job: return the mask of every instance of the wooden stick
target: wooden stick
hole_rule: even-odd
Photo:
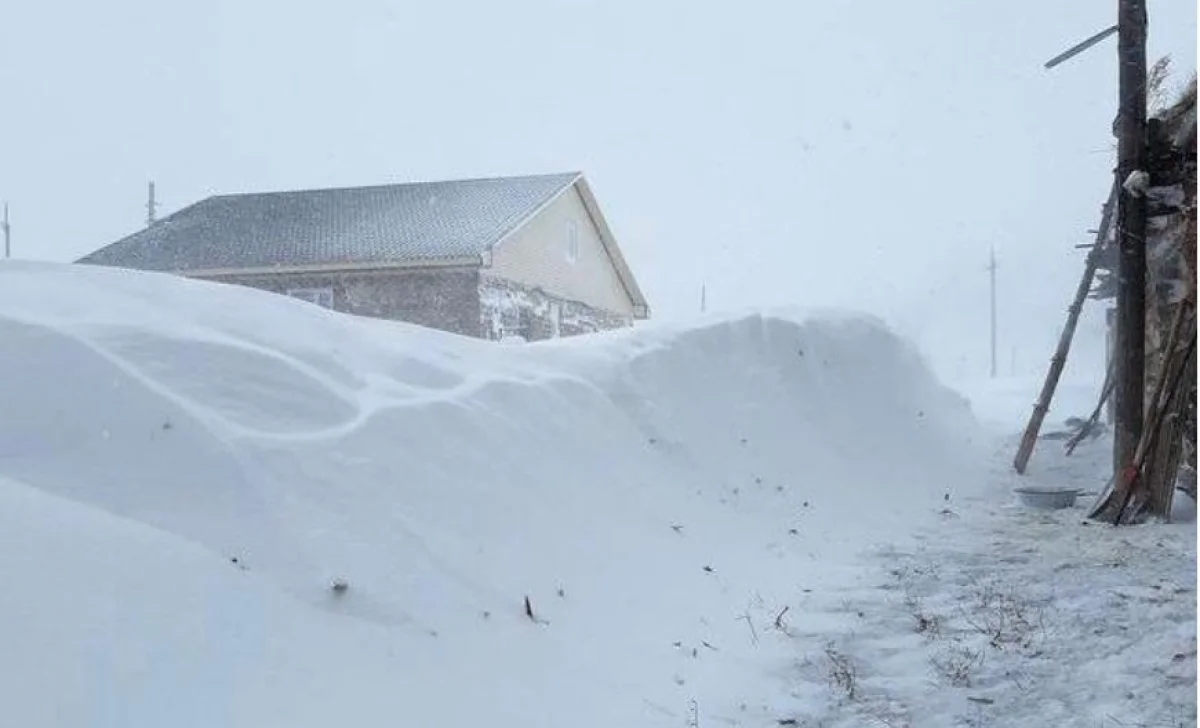
[[[1081,442],[1089,435],[1098,422],[1104,406],[1113,391],[1115,382],[1113,376],[1114,366],[1110,363],[1099,400],[1095,408],[1085,423],[1076,434],[1069,439],[1065,446],[1065,455],[1070,456]]]
[[[1152,406],[1148,420],[1149,427],[1144,427],[1130,462],[1118,473],[1112,490],[1093,509],[1089,517],[1110,521],[1115,525],[1119,524],[1137,488],[1146,456],[1160,429],[1168,398],[1166,394],[1176,388],[1186,366],[1186,358],[1183,366],[1176,366],[1170,371],[1165,371],[1158,381],[1151,400]],[[1184,303],[1177,308],[1166,350],[1173,364],[1179,357],[1174,354],[1183,326],[1185,310],[1190,307]],[[1196,337],[1194,328],[1188,348],[1194,349]]]
[[[1114,525],[1120,525],[1126,512],[1130,510],[1130,505],[1135,495],[1139,495],[1139,491],[1146,491],[1145,464],[1150,452],[1158,443],[1161,432],[1166,421],[1167,405],[1174,398],[1182,373],[1186,367],[1180,367],[1176,371],[1166,395],[1150,424],[1149,433],[1143,439],[1145,446],[1139,454],[1131,485],[1126,491],[1121,507],[1116,514]],[[1145,506],[1145,498],[1137,503],[1137,507],[1131,511],[1129,520],[1136,520]],[[1194,333],[1187,350],[1190,356],[1195,349],[1195,336]]]
[[[756,631],[752,622],[752,619],[748,612],[740,615],[739,619],[744,619],[749,628],[753,642],[757,647],[759,640]]]
[[[1160,413],[1163,407],[1162,399],[1168,377],[1166,372],[1160,377],[1151,400],[1151,427],[1144,427],[1129,464],[1124,467],[1118,475],[1114,488],[1108,500],[1098,505],[1093,511],[1093,517],[1099,517],[1103,509],[1107,509],[1114,525],[1119,525],[1123,514],[1128,507],[1140,478],[1141,472],[1151,439],[1155,436]],[[1173,350],[1181,327],[1183,308],[1182,305],[1177,311],[1171,330],[1167,351]],[[1111,508],[1113,501],[1117,504],[1114,512]]]
[[[785,606],[777,615],[774,621],[774,624],[777,629],[783,630],[784,628],[782,621],[783,617],[789,610],[791,606]]]
[[[1167,409],[1162,419],[1161,432],[1146,469],[1145,482],[1146,497],[1140,508],[1140,514],[1169,520],[1182,456],[1184,419],[1188,405],[1187,400],[1188,381],[1195,381],[1195,348],[1191,349],[1184,362],[1184,381],[1178,382],[1172,390]]]

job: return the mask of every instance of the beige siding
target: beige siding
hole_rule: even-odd
[[[494,249],[490,274],[524,285],[539,288],[554,296],[583,303],[596,308],[626,316],[633,316],[634,308],[603,246],[599,234],[576,189],[572,187],[544,209],[517,232]],[[576,225],[578,240],[578,255],[571,259],[571,225]]]

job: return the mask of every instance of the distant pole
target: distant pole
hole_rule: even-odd
[[[1118,151],[1118,258],[1116,334],[1116,385],[1114,391],[1115,428],[1114,457],[1118,472],[1131,465],[1143,427],[1145,391],[1146,219],[1146,199],[1123,185],[1133,172],[1145,170],[1146,148],[1146,114],[1147,92],[1146,42],[1147,18],[1145,0],[1118,0],[1119,96]]]
[[[701,290],[700,303],[700,307],[701,313],[706,313],[706,286],[702,282]]]
[[[155,198],[155,183],[151,180],[148,184],[147,221],[147,227],[154,226],[156,219],[156,212],[157,204]]]
[[[994,379],[997,377],[997,306],[996,274],[997,266],[994,245],[990,250],[990,259],[988,268],[990,280],[990,377]]]
[[[5,202],[3,206],[3,220],[0,227],[2,227],[4,239],[4,255],[5,259],[11,258],[11,243],[8,202]]]

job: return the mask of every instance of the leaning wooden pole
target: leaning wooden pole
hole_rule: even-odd
[[[1024,432],[1013,465],[1018,473],[1024,474],[1065,365],[1071,344],[1085,300],[1091,289],[1093,278],[1103,255],[1113,214],[1118,187],[1114,179],[1113,188],[1103,208],[1101,222],[1085,263],[1085,269],[1078,286],[1072,303],[1068,310],[1068,316],[1040,393]]]
[[[1120,182],[1117,231],[1118,265],[1117,269],[1116,386],[1114,392],[1114,459],[1119,473],[1131,464],[1141,436],[1145,414],[1146,221],[1146,198],[1131,175],[1145,174],[1147,150],[1146,125],[1147,88],[1146,45],[1147,16],[1145,0],[1118,0],[1119,99],[1118,148],[1118,178]]]
[[[1093,433],[1099,422],[1102,411],[1112,392],[1113,386],[1113,369],[1111,364],[1108,368],[1099,399],[1093,411],[1082,427],[1068,441],[1064,447],[1065,456],[1070,456],[1082,441]]]

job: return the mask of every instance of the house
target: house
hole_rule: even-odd
[[[80,259],[78,263],[174,273],[192,278],[243,285],[297,297],[341,312],[410,322],[469,336],[496,339],[516,335],[535,340],[628,326],[649,316],[649,308],[582,174],[562,174],[220,196],[209,197]]]

